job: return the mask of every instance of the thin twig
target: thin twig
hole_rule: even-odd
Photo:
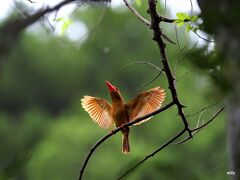
[[[103,137],[98,141],[96,143],[89,151],[87,155],[86,159],[85,159],[80,171],[79,180],[81,180],[83,176],[84,171],[87,165],[89,160],[93,153],[97,148],[98,147],[110,137],[120,131],[125,128],[133,125],[143,120],[160,113],[168,109],[174,105],[174,102],[172,101],[161,108],[153,112],[141,117],[134,120],[130,122],[123,125],[124,126],[119,127],[114,130],[110,132],[106,135]]]
[[[179,42],[178,34],[176,24],[175,26],[175,33],[178,49],[179,47],[179,49],[181,53],[182,49]]]
[[[123,1],[125,4],[134,15],[141,21],[148,26],[151,26],[151,23],[149,21],[139,14],[137,10],[130,4],[129,3],[127,0],[123,0]],[[163,21],[167,23],[175,23],[173,22],[177,20],[175,19],[173,19],[161,16],[160,19],[161,17],[161,21]],[[185,22],[187,22],[190,20],[186,19]]]
[[[181,56],[185,50],[186,48],[186,46],[183,47],[178,56],[177,60],[175,64],[174,71],[176,77],[177,66],[187,55],[188,54],[196,47],[199,41],[197,41],[194,45],[194,46],[189,49],[181,58]]]
[[[198,127],[199,128],[191,129],[192,133],[193,131],[197,131],[197,130],[201,129],[206,126],[210,123],[223,111],[225,107],[225,104],[211,119],[204,124]]]
[[[150,26],[151,25],[149,21],[139,14],[137,10],[132,6],[129,4],[127,0],[123,0],[125,4],[129,9],[137,18],[148,26]]]
[[[138,88],[132,92],[134,92],[139,91],[143,89],[143,88],[147,86],[153,82],[162,74],[163,70],[162,68],[161,70],[157,75],[157,76],[150,81],[146,83],[142,86],[139,88]]]
[[[185,55],[181,57],[183,58],[178,59],[177,64],[179,64],[186,56],[187,55],[196,47],[199,41],[198,41],[184,54]]]
[[[55,28],[51,23],[48,18],[49,17],[45,17],[43,18],[47,23],[47,24],[50,28],[53,33],[55,30]]]
[[[37,3],[30,0],[27,0],[31,3]]]
[[[185,45],[182,49],[181,51],[180,49],[180,51],[177,58],[174,68],[174,74],[176,78],[177,75],[177,67],[179,59],[181,59],[181,55],[183,54],[186,49],[186,47]]]
[[[148,62],[140,61],[134,61],[136,62],[132,62],[126,65],[119,70],[114,76],[110,82],[112,82],[118,77],[120,73],[130,66],[136,64],[145,64],[151,66],[155,68],[160,72],[162,72],[162,69],[152,63]]]
[[[160,33],[162,33],[161,36],[166,40],[175,45],[176,43],[172,40],[165,34],[162,32]]]
[[[189,75],[190,71],[189,73],[188,71],[183,74],[183,75],[176,79],[176,83],[177,82],[184,78],[188,75]],[[186,117],[187,117],[187,116],[186,115]]]
[[[162,74],[163,70],[164,69],[161,69],[157,66],[152,63],[148,62],[138,61],[140,62],[132,62],[126,65],[118,71],[110,82],[114,82],[112,81],[114,80],[118,77],[121,72],[130,66],[136,64],[145,64],[151,66],[155,68],[159,71],[158,73],[153,79],[142,86],[141,87],[134,90],[131,92],[135,92],[140,90],[152,83],[154,81]]]
[[[205,110],[217,105],[219,103],[216,103],[212,104],[208,106],[203,108],[196,112],[191,114],[187,114],[186,117],[188,117],[196,115],[200,113]]]
[[[21,31],[25,28],[29,26],[37,21],[45,15],[54,11],[56,11],[63,7],[64,6],[69,4],[72,3],[76,2],[78,0],[64,0],[52,7],[46,7],[45,9],[41,9],[39,10],[35,13],[27,18],[26,18],[19,20],[19,19],[11,21],[5,27],[0,29],[2,31],[9,28],[9,26],[12,26],[12,24],[16,24],[21,28],[17,30],[14,31]]]
[[[197,132],[198,133],[202,128],[206,126],[210,123],[224,110],[225,106],[225,104],[212,118],[202,125],[193,129],[191,129],[192,132]],[[185,139],[177,143],[180,144],[181,144],[189,140],[191,138],[187,137]],[[192,135],[197,134],[195,133]]]
[[[134,7],[129,4],[127,0],[123,0],[125,4],[129,9],[137,18],[148,26],[151,27],[151,23],[146,19],[138,13],[138,12]],[[176,43],[167,36],[167,35],[162,32],[161,31],[161,36],[168,41],[173,44],[174,44]],[[161,17],[161,21],[168,22],[168,23],[172,23],[176,20],[174,19],[170,19],[165,17]]]
[[[102,10],[100,15],[99,13],[97,20],[96,18],[95,23],[93,27],[90,27],[90,29],[80,37],[79,38],[76,42],[71,42],[71,43],[66,45],[64,41],[63,43],[65,44],[61,44],[67,47],[71,47],[69,48],[73,47],[77,49],[80,48],[81,44],[81,43],[78,42],[84,41],[84,37],[85,38],[89,35],[93,35],[94,31],[96,31],[98,26],[101,24],[107,12],[107,8],[106,7],[103,11]],[[80,2],[79,5],[77,6],[80,6]]]
[[[195,34],[201,39],[208,42],[213,42],[214,43],[216,41],[208,39],[207,39],[201,36],[196,32],[191,31]]]

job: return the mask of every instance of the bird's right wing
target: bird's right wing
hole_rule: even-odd
[[[85,111],[87,111],[90,116],[94,122],[98,123],[99,126],[105,129],[109,129],[113,124],[113,120],[111,114],[110,115],[111,109],[111,105],[105,100],[104,99],[90,96],[83,96],[85,97],[81,99],[81,104]]]

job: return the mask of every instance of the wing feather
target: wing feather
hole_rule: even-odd
[[[165,98],[165,90],[159,87],[155,87],[138,95],[138,96],[130,101],[126,106],[130,120],[131,121],[137,118],[145,115],[155,111],[160,108]],[[151,117],[148,118],[140,122],[135,124],[136,125],[138,125],[149,120]]]
[[[113,124],[113,120],[110,113],[111,109],[111,105],[105,100],[100,98],[88,96],[83,96],[85,97],[81,99],[81,104],[85,111],[87,112],[94,122],[98,123],[99,126],[105,129],[109,129]]]

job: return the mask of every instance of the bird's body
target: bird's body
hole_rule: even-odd
[[[130,121],[129,118],[126,106],[124,100],[121,95],[120,93],[117,93],[113,91],[111,91],[110,94],[112,100],[111,115],[116,126],[117,127],[121,126],[124,124],[129,122]],[[130,149],[128,137],[130,128],[128,127],[125,128],[121,130],[123,135],[122,139],[123,147],[122,149],[123,153],[127,153],[130,152]]]
[[[112,102],[111,106],[106,100],[99,98],[89,96],[85,96],[82,100],[82,106],[89,114],[92,119],[99,124],[100,127],[107,129],[111,127],[113,122],[117,128],[137,118],[150,113],[156,110],[161,107],[161,105],[165,98],[165,94],[164,90],[159,87],[154,88],[140,94],[135,98],[126,104],[119,90],[108,82],[106,80],[106,83],[110,91],[110,95]],[[123,146],[122,150],[124,154],[130,152],[129,140],[128,139],[130,129],[131,128],[127,127],[122,130],[123,137],[122,140]],[[137,123],[137,125],[150,119],[149,118]]]

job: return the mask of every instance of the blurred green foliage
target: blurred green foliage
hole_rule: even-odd
[[[83,95],[89,95],[102,97],[110,101],[105,85],[104,80],[111,80],[121,67],[133,61],[147,61],[161,66],[159,54],[156,46],[151,39],[152,32],[127,11],[120,9],[108,9],[102,21],[87,38],[79,48],[75,47],[73,43],[63,37],[59,38],[42,32],[37,35],[27,31],[22,36],[20,42],[16,44],[13,51],[9,56],[5,57],[0,79],[0,179],[55,180],[77,179],[80,168],[87,152],[94,143],[107,132],[97,126],[80,106],[80,100]],[[195,136],[193,140],[181,145],[171,145],[148,161],[126,179],[166,179],[170,180],[181,179],[214,179],[219,180],[228,178],[226,174],[227,168],[227,152],[225,144],[226,138],[224,117],[222,114],[211,124]],[[150,121],[140,126],[132,126],[130,137],[131,153],[127,155],[121,154],[121,136],[118,134],[109,139],[100,146],[90,160],[84,175],[84,179],[115,179],[129,167],[143,158],[183,128],[183,124],[177,115],[177,110],[174,108],[156,116]],[[177,85],[180,98],[187,107],[184,111],[189,114],[209,105],[216,101],[209,92],[213,87],[206,75],[196,73],[189,62],[192,59],[185,59],[177,67]],[[159,71],[145,65],[134,65],[123,71],[113,83],[118,86],[126,100],[137,95],[133,91],[152,79]],[[103,10],[98,8],[88,8],[76,12],[72,21],[83,21],[89,29],[94,26],[95,21]],[[149,85],[145,89],[159,85],[165,88],[167,93],[166,104],[170,99],[170,92],[163,74],[153,83]],[[176,47],[170,44],[167,47],[171,64],[174,68],[179,53]],[[196,126],[199,115],[189,117],[189,121],[192,127]],[[203,114],[202,119],[207,120],[214,112],[214,107]],[[168,33],[174,37],[173,30],[169,29]],[[141,11],[144,12],[146,8],[143,3]]]

